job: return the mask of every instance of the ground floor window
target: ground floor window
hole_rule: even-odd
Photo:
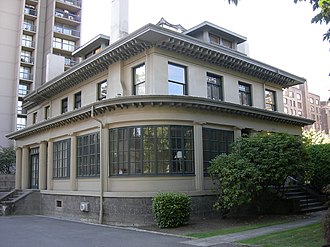
[[[190,126],[137,126],[135,127],[127,127],[110,129],[110,167],[111,175],[159,175],[194,174],[193,145],[193,128]]]
[[[93,133],[77,137],[77,170],[78,177],[92,177],[99,176],[100,172],[100,143],[99,132],[95,133]]]
[[[70,139],[65,139],[67,140],[57,141],[59,142],[54,142],[53,147],[53,177],[56,178],[68,178],[69,176],[70,162]]]
[[[233,143],[234,139],[234,132],[232,131],[216,129],[207,128],[203,128],[203,164],[204,174],[207,174],[207,169],[210,164],[210,161],[217,156],[221,154],[226,153],[228,154],[231,150],[231,144]]]

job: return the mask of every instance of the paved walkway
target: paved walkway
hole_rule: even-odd
[[[183,241],[182,243],[189,245],[196,246],[216,246],[220,247],[241,246],[233,243],[238,241],[255,237],[272,233],[276,232],[290,229],[304,226],[320,222],[325,212],[317,212],[319,213],[314,213],[312,217],[305,219],[298,220],[293,222],[276,225],[250,230],[245,231],[226,235],[221,235],[208,238]]]

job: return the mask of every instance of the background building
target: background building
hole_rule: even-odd
[[[0,103],[1,107],[0,112],[1,123],[0,128],[0,146],[9,146],[13,143],[4,136],[8,133],[26,127],[26,112],[22,107],[22,99],[28,92],[36,89],[47,81],[61,73],[76,63],[76,60],[72,57],[72,53],[80,44],[81,6],[81,0],[49,0],[45,1],[37,0],[0,0],[0,30],[1,38],[0,43],[2,50],[0,54]],[[53,71],[46,71],[51,67]]]
[[[290,115],[302,117],[314,120],[315,122],[311,125],[306,126],[305,129],[313,129],[316,131],[320,131],[324,130],[322,127],[321,107],[320,96],[312,93],[308,92],[308,87],[307,82],[303,84],[298,85],[284,89],[283,96],[284,112]]]

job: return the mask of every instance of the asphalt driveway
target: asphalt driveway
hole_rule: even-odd
[[[122,247],[140,247],[142,246],[147,247],[156,246],[163,247],[190,246],[179,242],[187,241],[187,238],[165,235],[142,231],[98,225],[89,224],[64,220],[50,218],[39,216],[6,216],[0,218],[0,246],[3,247]]]

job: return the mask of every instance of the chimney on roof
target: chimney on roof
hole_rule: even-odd
[[[124,37],[128,35],[128,0],[112,0],[112,2],[111,9],[112,7],[111,16],[111,31],[110,42],[111,44]]]

